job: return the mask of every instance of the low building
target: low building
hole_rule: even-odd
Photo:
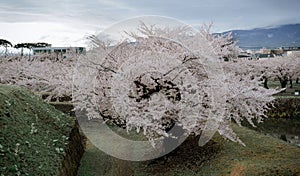
[[[251,58],[257,60],[262,60],[272,58],[274,58],[274,54],[266,54],[256,53],[252,55]]]
[[[294,50],[296,51],[287,51],[287,56],[300,56],[300,51],[298,50]]]
[[[33,54],[34,55],[39,55],[48,54],[53,55],[58,58],[65,58],[65,59],[75,55],[86,54],[86,48],[84,47],[40,47],[42,48],[38,47],[40,48],[32,48]]]
[[[261,48],[259,53],[262,54],[271,54],[271,49],[262,48],[262,50]]]

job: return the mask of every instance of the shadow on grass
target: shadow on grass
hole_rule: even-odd
[[[124,176],[129,175],[184,175],[188,176],[193,175],[249,175],[253,176],[270,175],[300,175],[300,148],[294,146],[285,142],[259,133],[250,129],[243,127],[239,127],[233,124],[233,129],[247,146],[245,147],[233,142],[224,140],[220,135],[216,134],[208,144],[203,147],[197,147],[197,137],[190,137],[176,150],[165,156],[154,160],[141,162],[133,162],[120,160],[109,156],[97,149],[93,146],[89,145],[83,158],[78,176],[107,175],[120,175]]]

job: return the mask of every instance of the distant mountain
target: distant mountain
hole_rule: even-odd
[[[288,24],[290,25],[285,25],[269,28],[258,28],[250,30],[232,30],[232,35],[234,39],[238,41],[237,45],[242,48],[260,48],[264,47],[268,48],[287,47],[300,47],[300,24]],[[228,32],[223,32],[226,33]]]

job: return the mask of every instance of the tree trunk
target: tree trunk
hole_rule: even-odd
[[[285,77],[281,78],[279,78],[280,84],[281,84],[281,88],[286,88],[288,83],[288,81],[289,79]],[[285,91],[286,90],[282,91],[285,92]]]
[[[5,59],[7,56],[7,49],[8,51],[7,47],[8,47],[6,44],[5,49]]]
[[[299,84],[299,78],[296,78],[296,84]]]
[[[264,77],[264,84],[263,82],[264,88],[269,89],[268,84],[267,86],[268,80],[268,78],[266,77]]]
[[[290,84],[290,88],[293,88],[293,85],[291,77],[289,80]]]
[[[31,53],[32,49],[30,47],[29,49],[29,61],[31,58]]]

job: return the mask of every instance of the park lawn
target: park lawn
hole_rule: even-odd
[[[210,142],[203,147],[197,146],[198,137],[191,137],[186,141],[175,151],[163,157],[154,160],[141,162],[133,162],[120,160],[107,155],[98,149],[89,142],[85,153],[81,162],[81,166],[79,170],[78,176],[114,175],[120,175],[124,176],[129,175],[181,175],[185,176],[196,175],[206,175],[219,176],[230,175],[234,176],[243,175],[259,176],[268,175],[300,175],[300,148],[280,140],[267,136],[245,127],[239,127],[233,123],[233,129],[246,145],[246,147],[230,141],[224,140],[218,133],[213,137]]]
[[[69,134],[75,123],[74,118],[67,116],[28,91],[15,86],[0,85],[0,159],[0,175],[33,175],[57,175],[62,166],[62,161],[68,142]]]

